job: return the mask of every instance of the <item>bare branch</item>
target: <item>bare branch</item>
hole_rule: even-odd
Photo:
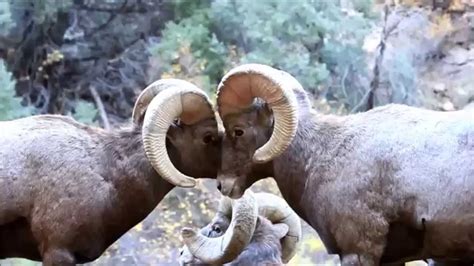
[[[373,72],[373,78],[370,84],[370,88],[367,95],[367,101],[365,110],[369,110],[374,108],[375,102],[375,92],[378,90],[380,82],[380,74],[384,56],[386,45],[387,40],[393,31],[395,31],[400,22],[400,20],[389,28],[388,25],[389,9],[388,5],[384,5],[384,24],[381,38],[380,43],[378,47],[378,53],[376,57]],[[356,111],[355,107],[353,110]]]
[[[90,91],[98,109],[100,116],[104,126],[105,130],[109,131],[111,128],[103,103],[94,85],[90,85]]]
[[[353,113],[360,109],[365,102],[366,104],[366,102],[371,91],[370,88],[363,96],[361,100],[359,102],[355,107],[351,109],[350,113]]]

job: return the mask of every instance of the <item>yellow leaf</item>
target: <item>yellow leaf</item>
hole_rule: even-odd
[[[182,65],[177,64],[173,64],[172,67],[172,71],[175,73],[180,73],[182,71],[181,66]]]
[[[314,251],[318,251],[325,248],[323,243],[322,242],[319,238],[312,238],[314,239],[310,239],[307,241],[304,242],[309,246],[310,250]]]
[[[474,4],[474,1],[470,0],[451,0],[451,1],[450,5],[448,9],[451,11],[464,11],[466,7],[465,5],[468,4],[469,1],[471,1],[471,4]]]
[[[183,55],[189,54],[191,53],[191,49],[189,43],[185,43],[180,47],[179,52],[181,54],[185,54]]]
[[[142,231],[143,230],[142,223],[140,223],[135,226],[135,230],[140,231]]]
[[[161,75],[162,80],[163,79],[168,78],[172,78],[175,76],[169,73],[165,72]]]
[[[443,35],[453,30],[454,28],[452,24],[451,15],[447,13],[441,16],[435,17],[434,22],[433,20],[433,25],[430,30],[430,35],[434,37],[437,36]]]

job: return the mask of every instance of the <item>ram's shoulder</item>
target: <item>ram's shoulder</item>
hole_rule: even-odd
[[[377,107],[364,113],[368,116],[385,116],[383,117],[390,116],[398,117],[413,116],[428,116],[435,115],[441,113],[440,111],[431,110],[426,108],[420,107],[410,106],[402,104],[397,104],[391,103],[393,104],[389,104]]]
[[[378,107],[377,107],[368,111],[355,114],[348,116],[346,121],[350,124],[361,125],[372,127],[380,128],[388,125],[400,127],[406,126],[411,127],[415,125],[423,125],[430,126],[434,124],[454,122],[457,123],[460,121],[465,120],[467,112],[465,111],[453,111],[447,112],[427,109],[422,107],[417,107],[398,104],[390,104]]]
[[[0,122],[0,126],[4,129],[3,135],[14,135],[15,133],[28,132],[32,135],[38,133],[46,136],[61,133],[64,135],[73,134],[71,135],[80,134],[88,134],[101,133],[103,130],[99,128],[92,127],[81,123],[68,116],[56,115],[35,115],[37,116],[32,116],[9,121]]]
[[[103,139],[97,136],[102,134],[101,129],[90,127],[77,122],[73,119],[65,116],[51,115],[41,115],[37,116],[33,116],[1,123],[0,142],[3,151],[14,149],[15,150],[23,150],[22,154],[36,154],[39,156],[43,154],[49,154],[61,151],[61,153],[66,154],[79,153],[78,155],[82,156],[89,153],[89,151],[98,145],[98,141]]]

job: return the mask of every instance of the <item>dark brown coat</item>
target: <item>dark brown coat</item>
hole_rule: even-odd
[[[425,258],[455,258],[474,261],[474,185],[474,113],[466,111],[438,112],[400,105],[389,105],[366,112],[347,116],[320,115],[313,111],[306,96],[296,90],[298,101],[298,125],[296,136],[286,151],[280,156],[265,164],[256,164],[251,161],[255,150],[267,142],[272,133],[273,117],[265,103],[257,102],[246,111],[223,117],[226,135],[223,141],[222,165],[218,177],[222,194],[238,199],[245,189],[260,178],[274,177],[284,197],[293,209],[318,232],[330,254],[339,254],[344,264],[372,265],[384,262],[406,261]]]
[[[19,257],[43,261],[45,265],[70,265],[92,261],[99,257],[112,243],[147,216],[174,186],[159,177],[148,161],[143,148],[141,130],[138,126],[113,132],[109,132],[81,124],[68,117],[49,115],[30,117],[12,121],[0,122],[0,258]],[[203,121],[191,126],[173,126],[168,133],[167,147],[172,161],[177,168],[185,174],[197,177],[215,177],[218,164],[218,140],[216,123],[214,119]],[[206,143],[202,139],[210,133],[215,135],[212,142]]]

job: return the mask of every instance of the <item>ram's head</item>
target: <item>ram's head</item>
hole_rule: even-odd
[[[217,118],[209,98],[202,90],[187,81],[176,79],[161,79],[150,84],[137,98],[133,111],[133,122],[135,126],[141,129],[143,146],[148,160],[161,177],[174,185],[184,187],[193,187],[196,183],[195,179],[189,175],[196,177],[216,177],[219,160],[220,141]]]
[[[198,232],[188,228],[182,229],[182,236],[185,244],[181,254],[180,261],[182,265],[203,263],[210,264],[222,264],[236,260],[250,244],[254,250],[253,255],[258,254],[260,247],[276,247],[281,250],[272,251],[281,255],[282,262],[286,263],[294,256],[301,237],[301,226],[300,219],[282,198],[268,193],[253,193],[248,189],[242,198],[235,200],[225,197],[221,199],[217,213],[211,222]],[[269,241],[276,242],[278,243],[269,243]]]
[[[221,167],[218,174],[219,189],[223,195],[236,199],[242,196],[243,192],[254,182],[256,177],[254,171],[259,167],[264,167],[284,153],[291,144],[297,133],[299,114],[299,103],[309,104],[309,100],[300,83],[288,73],[265,65],[255,64],[245,64],[230,70],[222,79],[218,87],[217,98],[217,108],[225,129],[225,134],[222,144],[222,150]]]

